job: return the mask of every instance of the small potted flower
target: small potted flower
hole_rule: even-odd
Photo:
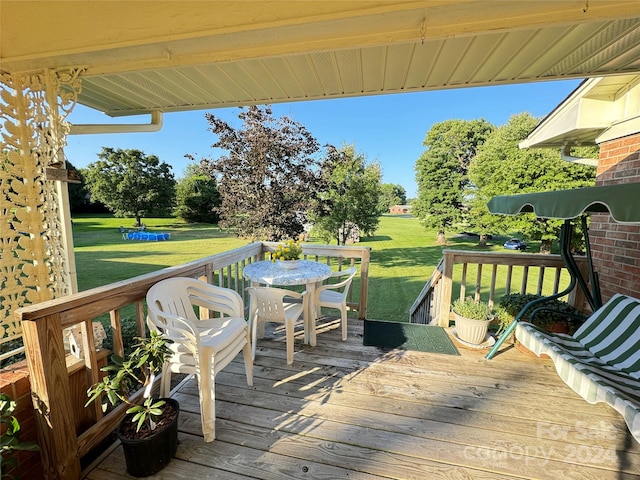
[[[275,251],[271,253],[271,262],[277,262],[282,268],[289,269],[296,268],[298,259],[302,253],[302,248],[299,242],[292,239],[288,239],[281,243],[276,247]]]
[[[468,296],[464,301],[456,300],[452,305],[455,321],[456,334],[460,340],[475,345],[480,345],[486,341],[489,324],[494,320],[499,320],[501,312],[496,309],[492,308],[485,302],[475,300]]]

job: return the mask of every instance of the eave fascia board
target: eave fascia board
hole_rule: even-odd
[[[141,133],[148,133],[160,131],[163,125],[163,113],[160,111],[151,111],[151,123],[143,124],[89,124],[71,125],[69,134],[72,135],[88,134]]]
[[[606,142],[627,136],[640,133],[640,115],[612,124],[611,126],[595,139],[595,143],[599,145],[602,143]]]
[[[520,149],[544,147],[554,147],[558,148],[562,147],[566,144],[566,140],[561,137],[561,132],[568,132],[579,127],[582,104],[582,99],[600,83],[604,77],[596,77],[585,80],[559,104],[546,116],[544,117],[525,139],[518,144]],[[607,123],[598,126],[603,129],[608,127],[611,123]],[[558,129],[558,124],[564,125]],[[557,139],[549,143],[550,139]]]

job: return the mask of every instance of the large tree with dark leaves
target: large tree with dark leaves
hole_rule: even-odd
[[[423,144],[427,149],[417,161],[415,166],[418,189],[418,198],[413,204],[413,214],[428,228],[437,229],[437,243],[445,244],[445,230],[464,219],[465,199],[465,189],[469,183],[468,174],[468,167],[477,150],[484,142],[493,129],[493,125],[483,119],[469,120],[449,120],[434,124],[427,134]]]
[[[316,192],[317,176],[317,161],[313,156],[320,150],[316,140],[303,125],[285,117],[274,119],[270,106],[252,106],[242,110],[238,116],[244,123],[238,130],[211,113],[205,114],[211,130],[219,139],[211,146],[228,151],[216,160],[203,160],[202,166],[208,168],[216,175],[221,201],[219,211],[221,228],[233,228],[238,237],[276,241],[286,238],[296,238],[304,231],[305,213]]]
[[[159,160],[155,155],[145,155],[142,151],[134,149],[126,150],[103,147],[98,155],[99,161],[90,164],[84,171],[86,183],[91,195],[92,200],[101,202],[118,217],[135,217],[136,225],[140,225],[142,216],[170,216],[173,207],[175,192],[175,181],[170,165]]]

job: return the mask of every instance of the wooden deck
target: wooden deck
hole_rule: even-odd
[[[570,479],[640,479],[640,445],[632,439],[621,417],[607,405],[589,405],[562,383],[549,360],[533,358],[511,348],[488,362],[483,357],[486,352],[459,348],[461,356],[385,350],[362,346],[362,322],[350,318],[348,341],[342,342],[336,329],[319,334],[316,348],[305,346],[297,339],[293,366],[286,366],[284,343],[277,335],[259,342],[255,364],[254,387],[247,387],[241,357],[218,375],[216,383],[217,408],[216,441],[209,443],[202,442],[196,381],[183,382],[173,396],[180,401],[180,443],[176,458],[153,478],[174,479],[373,479],[500,479],[529,478],[559,480]],[[122,449],[118,446],[85,477],[91,480],[115,480],[126,478]]]

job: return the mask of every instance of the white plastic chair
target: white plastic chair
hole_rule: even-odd
[[[148,318],[149,327],[157,330],[174,342],[169,346],[174,353],[164,365],[160,389],[161,396],[168,397],[170,389],[171,373],[195,374],[198,380],[202,428],[205,443],[215,440],[215,375],[233,360],[239,352],[243,351],[248,386],[253,385],[253,368],[250,339],[248,325],[244,318],[244,306],[241,296],[233,290],[215,286],[192,278],[176,277],[161,281],[150,288],[147,294]],[[200,317],[196,314],[194,306],[198,306]],[[214,313],[218,314],[217,318],[212,318]]]
[[[341,318],[342,340],[347,340],[347,308],[346,301],[352,281],[358,270],[354,267],[332,273],[328,280],[345,277],[345,279],[337,283],[328,283],[317,288],[315,292],[314,304],[319,314],[322,307],[338,309],[341,313]],[[313,326],[315,329],[315,320]]]
[[[257,339],[264,337],[264,322],[270,322],[283,323],[285,328],[287,364],[292,364],[293,360],[294,335],[295,323],[306,308],[306,292],[299,293],[291,290],[269,287],[247,287],[251,300],[251,318],[252,358],[255,359]],[[303,301],[295,303],[285,301],[286,297]]]

